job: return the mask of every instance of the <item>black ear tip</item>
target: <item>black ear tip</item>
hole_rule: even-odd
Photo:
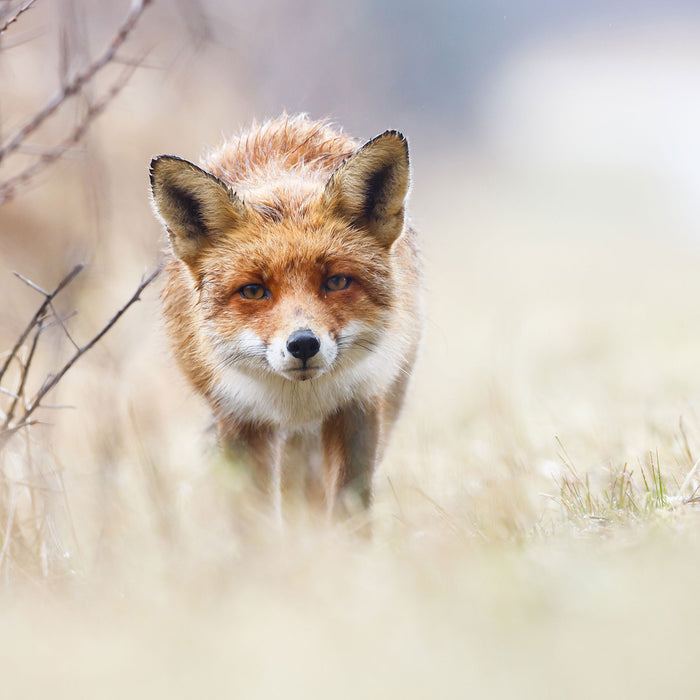
[[[149,171],[153,172],[159,163],[167,161],[182,160],[176,156],[168,155],[159,155],[151,159]]]
[[[154,183],[155,172],[159,162],[160,161],[167,156],[159,156],[153,157],[150,163],[149,170],[149,176],[151,185],[153,187]]]
[[[388,130],[382,135],[386,136],[390,136],[389,135],[397,138],[401,141],[407,144],[407,140],[403,133],[397,130],[393,130]]]
[[[158,159],[157,157],[151,160],[149,168],[149,177],[151,189],[154,189],[155,185],[155,169],[157,165]]]
[[[397,130],[392,129],[384,132],[377,138],[383,138],[392,137],[400,141],[405,144],[407,144],[407,140],[403,133]]]
[[[167,162],[171,162],[175,161],[187,163],[192,166],[189,162],[177,156],[169,155],[159,155],[151,159],[149,170],[149,175],[152,187],[154,183],[154,178],[159,165]]]
[[[399,142],[403,147],[408,156],[408,141],[401,131],[391,129],[386,131],[381,134],[370,140],[370,144],[381,140],[390,139]]]

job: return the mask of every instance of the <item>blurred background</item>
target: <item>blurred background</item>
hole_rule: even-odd
[[[253,120],[301,111],[333,120],[358,137],[368,138],[388,128],[402,129],[410,139],[414,168],[414,214],[420,219],[428,205],[444,213],[482,212],[494,219],[490,226],[465,226],[461,239],[484,240],[516,221],[522,237],[548,234],[555,238],[659,235],[688,244],[698,239],[698,97],[694,88],[700,59],[697,39],[700,11],[692,0],[596,3],[516,2],[354,2],[242,3],[176,0],[152,4],[116,57],[123,62],[141,62],[126,87],[77,148],[3,211],[2,257],[7,269],[19,266],[28,272],[42,264],[33,255],[32,245],[70,257],[93,257],[107,239],[141,247],[144,262],[157,249],[145,197],[145,165],[153,154],[174,151],[192,159]],[[128,4],[59,0],[39,2],[3,35],[1,126],[6,137],[107,45]],[[102,74],[58,115],[66,123],[96,98],[109,76]],[[14,160],[2,163],[7,172],[51,141],[51,130],[40,132]],[[427,245],[440,234],[428,219]]]
[[[52,177],[72,192],[66,203],[80,225],[90,255],[101,230],[120,227],[127,210],[135,217],[120,238],[141,238],[148,247],[143,165],[154,153],[175,151],[194,159],[205,149],[257,119],[301,111],[338,122],[350,133],[366,139],[390,127],[406,131],[412,148],[417,216],[423,195],[434,183],[462,191],[452,205],[519,211],[558,235],[604,235],[632,228],[635,236],[651,232],[697,239],[698,136],[696,126],[700,103],[693,86],[698,72],[698,6],[690,0],[622,2],[445,2],[275,2],[245,3],[175,0],[151,5],[118,56],[123,60],[143,62],[113,106]],[[2,38],[2,129],[6,137],[58,89],[63,76],[71,76],[102,50],[128,9],[127,3],[58,0],[39,2]],[[16,254],[18,210],[32,208],[27,199],[4,213],[3,258]],[[518,180],[495,202],[483,201],[493,177],[506,184]],[[65,107],[69,119],[92,96],[86,93]],[[489,237],[489,231],[467,230],[469,238]],[[478,182],[463,189],[461,181],[474,173]],[[55,231],[44,233],[46,245],[60,238]],[[137,222],[144,236],[130,235]],[[33,240],[45,227],[31,227]],[[25,233],[21,247],[30,247]],[[43,146],[38,134],[34,148]]]
[[[410,399],[377,482],[377,558],[353,541],[322,541],[256,549],[241,532],[239,488],[217,465],[206,407],[189,391],[172,362],[160,330],[156,285],[66,377],[51,399],[75,408],[44,412],[30,439],[19,438],[1,454],[0,524],[22,511],[13,546],[0,551],[0,570],[30,581],[86,582],[125,604],[125,623],[117,638],[123,655],[131,621],[155,638],[184,621],[237,652],[251,697],[279,697],[285,682],[255,675],[261,638],[275,638],[280,657],[292,650],[281,677],[299,680],[302,648],[317,649],[334,680],[343,663],[328,652],[335,633],[313,614],[351,629],[343,647],[347,659],[367,642],[362,616],[379,615],[378,638],[361,653],[390,697],[397,679],[376,664],[386,646],[402,653],[403,697],[426,697],[432,667],[441,669],[445,690],[463,687],[464,649],[489,697],[585,697],[590,687],[573,681],[586,660],[600,669],[641,698],[668,689],[654,668],[670,664],[678,683],[696,651],[681,620],[698,607],[682,582],[697,579],[689,559],[661,542],[634,550],[642,510],[613,494],[629,494],[647,505],[644,475],[659,473],[676,497],[700,451],[700,9],[696,0],[610,0],[598,2],[431,0],[276,1],[158,0],[149,5],[111,62],[0,165],[0,186],[64,140],[126,70],[128,82],[77,143],[0,205],[0,348],[10,348],[42,297],[11,274],[15,270],[50,289],[79,261],[88,267],[57,304],[79,341],[86,341],[132,293],[142,276],[157,264],[164,241],[148,200],[148,163],[157,154],[172,153],[193,160],[228,136],[284,110],[328,118],[362,140],[395,127],[409,139],[414,174],[409,210],[423,238],[429,306],[425,340]],[[39,0],[0,36],[0,146],[109,45],[130,9],[127,1]],[[57,328],[45,335],[32,387],[70,355],[71,345]],[[661,638],[675,640],[670,648],[645,647],[649,611],[668,626]],[[700,552],[699,542],[661,493],[661,513]],[[563,495],[566,475],[591,495],[577,514]],[[189,666],[191,648],[183,641],[155,667]],[[593,551],[579,541],[602,532],[624,546]],[[197,605],[216,597],[214,582],[227,605],[202,621]],[[117,643],[105,638],[92,653],[98,680],[102,661]],[[435,645],[428,652],[406,625],[409,616]],[[57,675],[81,674],[78,657],[69,656]],[[371,680],[357,676],[347,687],[366,693]],[[534,635],[535,662],[520,656]],[[4,18],[20,5],[2,0]],[[249,611],[270,607],[262,623]],[[563,693],[543,687],[550,676]],[[93,601],[96,620],[108,609]]]

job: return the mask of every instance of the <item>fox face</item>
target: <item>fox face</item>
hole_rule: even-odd
[[[408,154],[405,139],[396,132],[386,132],[350,154],[332,173],[270,168],[261,176],[233,183],[178,157],[160,156],[150,164],[154,208],[168,232],[172,253],[192,281],[202,344],[206,344],[212,384],[217,386],[219,402],[244,406],[249,412],[276,415],[284,423],[284,411],[274,405],[312,398],[321,415],[337,404],[340,394],[352,395],[360,384],[380,383],[396,362],[396,339],[390,338],[389,327],[396,300],[392,257],[394,245],[404,229],[404,207],[408,186]]]
[[[273,372],[290,381],[304,381],[317,378],[371,351],[382,329],[382,319],[392,302],[391,270],[387,263],[387,252],[373,240],[340,224],[328,226],[310,216],[304,225],[257,221],[244,239],[231,241],[225,246],[211,248],[211,260],[204,259],[199,281],[201,306],[208,338],[223,363],[256,374]]]

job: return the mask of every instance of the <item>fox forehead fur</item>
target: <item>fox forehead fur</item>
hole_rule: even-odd
[[[409,186],[408,147],[402,135],[390,130],[363,145],[323,122],[284,115],[229,140],[202,160],[201,167],[174,156],[160,156],[151,162],[152,203],[169,237],[162,297],[164,319],[177,360],[196,390],[210,402],[223,441],[254,441],[250,436],[263,432],[269,442],[299,430],[311,430],[337,418],[346,409],[375,416],[385,438],[402,401],[421,332],[420,266],[415,233],[406,220],[405,203]]]

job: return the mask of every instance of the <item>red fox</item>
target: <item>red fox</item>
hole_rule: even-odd
[[[269,491],[278,490],[292,469],[307,468],[329,512],[355,503],[365,508],[371,504],[373,476],[403,401],[422,333],[421,263],[416,233],[408,222],[405,207],[409,184],[408,142],[398,131],[388,131],[362,145],[325,122],[283,115],[229,140],[202,160],[201,167],[169,154],[152,159],[150,172],[153,206],[169,237],[162,302],[166,327],[177,361],[196,391],[210,403],[221,444],[249,465],[257,482]]]

